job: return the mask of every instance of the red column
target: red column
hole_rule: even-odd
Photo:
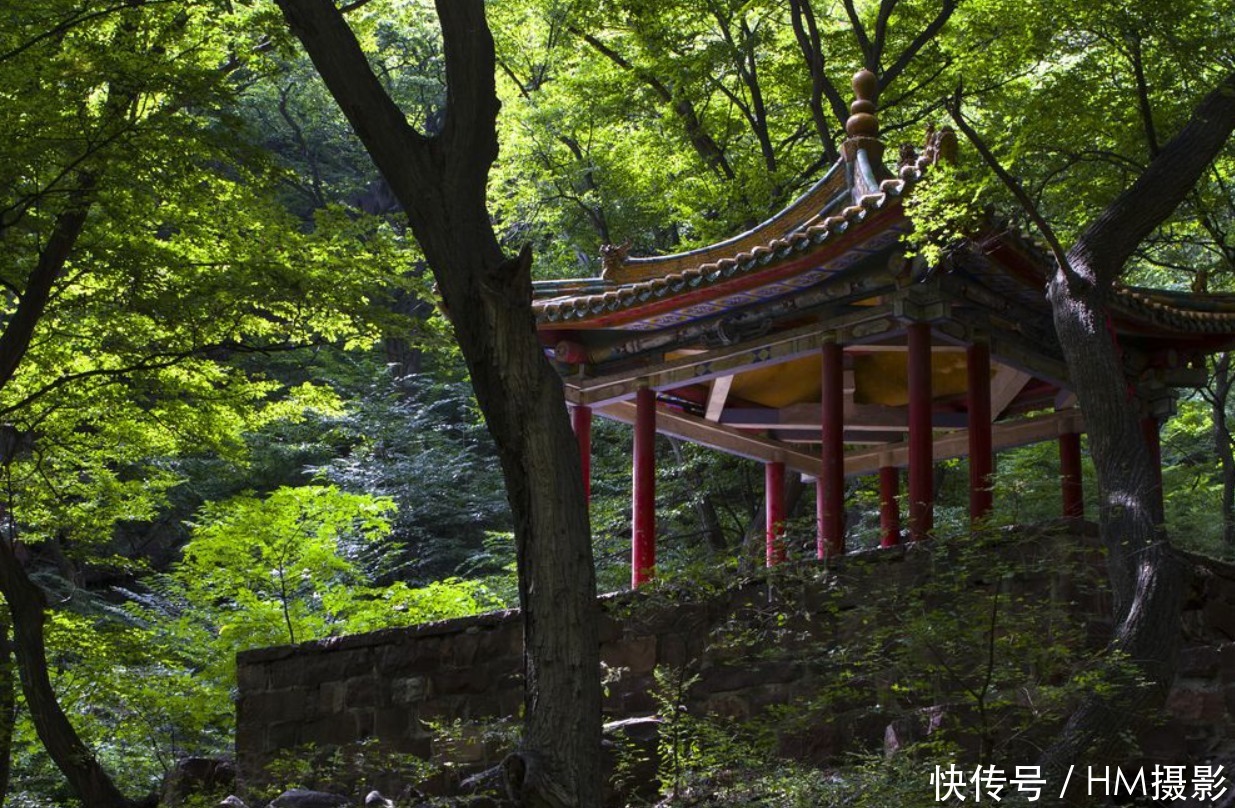
[[[899,504],[900,482],[899,469],[894,466],[881,466],[879,472],[881,547],[891,547],[900,544],[900,521]]]
[[[1151,501],[1151,505],[1154,509],[1154,518],[1156,523],[1164,522],[1164,506],[1161,467],[1160,425],[1156,417],[1148,416],[1141,420],[1142,430],[1146,446],[1149,452],[1153,475],[1152,484],[1154,488],[1154,495]]]
[[[1059,436],[1060,470],[1064,518],[1078,520],[1084,518],[1084,507],[1080,439],[1080,434],[1075,432],[1065,432]]]
[[[583,485],[586,500],[590,503],[591,465],[591,437],[592,411],[589,406],[577,405],[572,409],[572,424],[576,437],[579,449]]]
[[[822,348],[822,394],[821,411],[822,435],[821,474],[817,484],[818,531],[817,538],[817,554],[820,559],[844,553],[844,458],[843,435],[843,350],[835,341],[825,343]]]
[[[927,538],[933,527],[933,447],[932,424],[931,337],[930,326],[925,323],[914,323],[908,326],[908,346],[909,494],[909,525],[911,542]]]
[[[783,462],[773,461],[765,464],[766,526],[766,566],[771,567],[783,562],[786,557],[784,534],[785,511],[784,502],[784,488],[785,470]]]
[[[967,348],[969,483],[969,497],[971,525],[987,517],[993,506],[993,497],[991,476],[994,470],[994,460],[992,448],[992,423],[990,379],[990,356],[989,345],[985,342],[976,342]]]
[[[634,429],[632,504],[632,587],[637,587],[651,579],[654,573],[656,548],[655,523],[655,458],[654,449],[656,429],[655,417],[655,393],[652,389],[645,387],[639,389],[636,396],[636,421]]]

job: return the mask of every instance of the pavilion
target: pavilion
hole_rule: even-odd
[[[885,166],[874,102],[875,76],[857,73],[843,156],[815,185],[778,214],[741,235],[701,249],[660,257],[628,257],[623,249],[607,247],[600,278],[536,282],[533,306],[540,336],[563,378],[588,484],[592,415],[634,424],[632,586],[648,580],[655,567],[654,436],[658,432],[766,463],[768,565],[783,560],[783,482],[786,467],[817,481],[817,554],[822,559],[845,551],[843,486],[848,475],[878,474],[882,546],[901,541],[900,468],[908,473],[907,529],[910,540],[921,540],[933,531],[933,462],[959,456],[969,457],[969,515],[979,521],[992,508],[991,476],[996,450],[1047,440],[1058,440],[1064,516],[1083,517],[1080,438],[1085,423],[1072,391],[1043,287],[1054,271],[1054,259],[1021,234],[994,220],[935,267],[907,257],[903,238],[911,229],[904,201],[934,163],[955,158],[956,137],[947,129],[929,135],[921,155],[904,146],[895,174]],[[1235,296],[1202,295],[1121,286],[1110,302],[1113,324],[1150,450],[1158,457],[1158,425],[1172,412],[1177,389],[1206,383],[1205,354],[1235,345]]]

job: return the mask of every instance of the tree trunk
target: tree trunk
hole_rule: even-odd
[[[1089,695],[1041,759],[1049,775],[1061,779],[1070,764],[1122,758],[1121,732],[1147,707],[1162,702],[1173,678],[1186,569],[1166,540],[1153,459],[1141,433],[1138,403],[1125,371],[1105,298],[1141,242],[1176,209],[1235,129],[1235,75],[1233,71],[1200,103],[1188,123],[1158,154],[1132,185],[1104,209],[1081,234],[1061,262],[1048,290],[1058,337],[1068,366],[1070,378],[1085,418],[1098,482],[1100,531],[1106,551],[1115,620],[1109,668],[1114,686],[1107,695]],[[1125,679],[1119,669],[1130,662],[1150,685],[1148,692]]]
[[[438,0],[447,74],[447,112],[442,132],[430,138],[415,132],[374,75],[352,32],[331,0],[277,0],[287,20],[399,200],[436,279],[468,367],[477,398],[499,452],[514,521],[524,635],[526,716],[523,747],[507,761],[510,793],[526,806],[597,806],[601,804],[599,651],[591,538],[577,449],[566,411],[560,379],[548,363],[531,314],[530,248],[511,260],[502,254],[485,207],[488,170],[497,153],[494,49],[481,0]]]
[[[7,615],[0,615],[0,808],[2,808],[7,794],[10,777],[12,754],[12,740],[16,717],[15,683],[14,678],[13,649]]]
[[[1113,687],[1086,697],[1041,760],[1051,782],[1063,783],[1069,765],[1119,759],[1126,745],[1122,734],[1130,722],[1164,700],[1173,677],[1180,632],[1180,614],[1186,571],[1166,539],[1152,456],[1142,437],[1136,400],[1125,376],[1105,309],[1094,302],[1095,295],[1074,294],[1060,274],[1050,288],[1058,336],[1068,362],[1070,377],[1085,416],[1098,483],[1100,532],[1106,551],[1115,622],[1106,671]],[[1129,682],[1125,668],[1131,663],[1151,686],[1147,690]]]
[[[18,665],[23,694],[37,733],[52,760],[65,776],[74,792],[86,808],[127,808],[132,804],[120,792],[79,737],[58,703],[48,672],[43,633],[45,618],[45,602],[43,593],[28,577],[10,542],[0,540],[0,592],[8,604],[14,628],[14,649]]]

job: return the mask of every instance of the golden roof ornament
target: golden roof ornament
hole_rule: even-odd
[[[863,69],[854,74],[852,81],[855,99],[850,106],[850,115],[845,124],[846,133],[852,138],[877,138],[879,134],[876,100],[879,89],[877,76],[871,70]]]
[[[850,106],[850,115],[845,124],[847,138],[842,144],[842,152],[845,160],[850,166],[851,193],[856,205],[866,195],[880,192],[880,182],[893,177],[882,162],[885,147],[879,136],[879,126],[876,101],[879,91],[879,79],[871,70],[863,69],[855,73],[852,80],[855,99]]]

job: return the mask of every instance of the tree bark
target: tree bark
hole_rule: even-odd
[[[590,531],[577,450],[564,403],[561,381],[546,360],[531,313],[530,249],[507,259],[496,239],[486,208],[486,177],[497,152],[494,48],[481,0],[437,0],[444,44],[447,82],[447,118],[441,133],[430,138],[415,132],[374,75],[350,28],[330,0],[277,0],[283,14],[399,200],[436,279],[468,367],[477,398],[499,451],[514,522],[524,634],[526,716],[523,746],[507,767],[510,791],[526,806],[595,806],[601,804],[599,655]]]
[[[132,804],[120,792],[80,738],[60,706],[49,677],[43,633],[45,620],[45,599],[43,593],[28,577],[9,540],[0,542],[0,592],[8,604],[14,628],[14,652],[17,660],[23,694],[37,733],[48,753],[86,808],[127,808]]]

